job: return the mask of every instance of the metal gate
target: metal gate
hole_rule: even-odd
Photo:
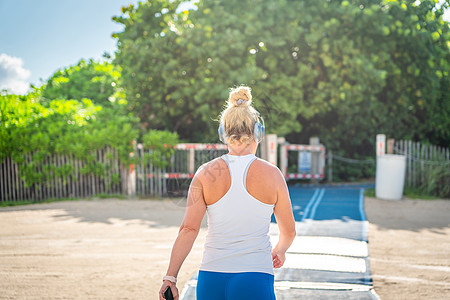
[[[324,179],[325,173],[325,147],[322,145],[298,145],[289,144],[280,146],[280,162],[281,170],[286,180],[293,179]]]
[[[175,151],[167,163],[167,166],[160,168],[151,164],[139,164],[130,170],[131,174],[130,181],[135,183],[135,187],[131,186],[131,189],[135,188],[135,194],[142,197],[160,197],[165,196],[174,197],[185,196],[187,192],[190,182],[198,168],[203,164],[228,152],[226,145],[220,144],[207,144],[192,143],[188,144],[177,144]],[[151,155],[151,150],[145,150],[138,145],[136,153],[140,157],[144,157],[144,155]],[[134,195],[133,190],[128,193]]]

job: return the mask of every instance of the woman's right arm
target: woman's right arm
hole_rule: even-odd
[[[286,182],[282,174],[278,170],[277,179],[278,184],[277,197],[277,201],[274,208],[274,213],[280,233],[279,240],[277,244],[273,249],[272,253],[273,263],[273,268],[280,268],[284,264],[285,258],[285,253],[292,243],[296,235],[295,224],[292,208],[291,202]]]
[[[186,210],[184,218],[180,227],[179,233],[174,243],[171,254],[168,269],[166,275],[172,277],[176,278],[181,267],[181,266],[189,253],[200,230],[202,220],[206,210],[206,204],[204,200],[202,183],[198,178],[198,172],[192,182],[189,189],[187,200]],[[164,280],[159,293],[159,299],[164,299],[163,294],[167,287],[170,286],[175,300],[179,299],[178,290],[175,284],[168,280]]]

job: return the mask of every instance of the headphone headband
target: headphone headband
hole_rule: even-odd
[[[254,126],[253,135],[255,142],[260,143],[264,137],[265,135],[265,125],[264,120],[260,113],[257,111],[257,120]],[[225,131],[224,124],[220,123],[218,130],[219,138],[224,144],[227,144],[226,139],[227,141],[226,129]],[[261,119],[262,123],[260,121]]]
[[[262,126],[265,127],[264,119],[261,114],[257,111],[256,110],[258,118],[262,121]]]

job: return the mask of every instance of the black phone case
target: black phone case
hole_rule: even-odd
[[[164,298],[167,300],[173,300],[174,298],[170,287],[169,285],[164,293]]]

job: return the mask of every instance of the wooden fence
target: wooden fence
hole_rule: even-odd
[[[145,150],[141,147],[137,148],[136,153],[141,163],[135,165],[136,179],[136,195],[143,197],[151,196],[152,197],[160,197],[164,196],[173,197],[185,196],[187,192],[190,182],[193,177],[196,170],[203,164],[226,153],[228,148],[224,145],[218,144],[177,144],[175,152],[170,158],[165,167],[159,168],[151,163],[144,164],[144,156],[152,156],[151,150]]]
[[[217,144],[178,144],[174,153],[164,167],[159,167],[151,162],[145,163],[144,156],[152,156],[152,152],[138,146],[135,152],[139,162],[131,166],[125,165],[120,161],[117,150],[108,147],[102,150],[95,151],[95,161],[90,163],[77,159],[73,156],[61,155],[55,155],[45,158],[34,170],[37,175],[47,174],[39,184],[26,184],[17,164],[10,157],[0,163],[0,202],[29,200],[36,201],[55,198],[75,198],[90,197],[102,194],[110,195],[114,194],[133,195],[141,197],[184,196],[187,191],[190,181],[198,167],[204,163],[227,152],[225,145]],[[393,144],[393,153],[406,155],[407,164],[405,186],[414,188],[428,186],[428,190],[442,191],[450,196],[450,149],[426,145],[414,142],[399,140]],[[96,175],[85,171],[96,162],[100,168]],[[71,170],[67,176],[61,176],[56,169],[67,166]],[[26,163],[31,164],[34,156],[30,154],[25,157]]]
[[[45,199],[66,198],[89,197],[100,194],[125,194],[127,190],[128,173],[128,167],[123,165],[120,161],[118,155],[117,150],[109,147],[104,149],[95,151],[95,160],[102,169],[95,175],[86,171],[89,166],[88,162],[76,158],[72,155],[54,155],[45,157],[43,161],[34,168],[33,172],[41,178],[40,183],[31,184],[25,181],[17,163],[11,158],[7,158],[2,162],[0,162],[0,201],[40,201]],[[64,167],[71,170],[68,175],[59,175],[57,170]],[[25,164],[31,164],[33,160],[33,154],[25,155]]]
[[[102,150],[95,151],[95,160],[90,163],[77,159],[73,156],[55,155],[45,158],[33,171],[39,176],[46,174],[39,184],[28,184],[24,181],[18,166],[10,157],[0,163],[0,202],[13,201],[39,201],[47,199],[64,198],[75,198],[92,197],[100,194],[111,195],[127,195],[143,197],[182,196],[186,194],[190,181],[198,167],[206,162],[227,152],[225,145],[211,144],[178,144],[175,152],[162,168],[160,163],[154,164],[148,159],[144,159],[145,156],[152,157],[152,151],[137,147],[135,153],[138,163],[131,165],[124,165],[119,159],[117,150],[109,147]],[[65,166],[71,168],[68,176],[62,176],[55,170]],[[85,171],[95,164],[100,168],[97,175]],[[26,155],[26,163],[32,163],[33,155]]]
[[[401,154],[406,156],[406,167],[405,186],[413,188],[424,188],[430,190],[441,191],[442,194],[447,197],[450,190],[450,149],[431,145],[425,145],[418,142],[404,140],[394,141],[393,152],[396,154]]]

